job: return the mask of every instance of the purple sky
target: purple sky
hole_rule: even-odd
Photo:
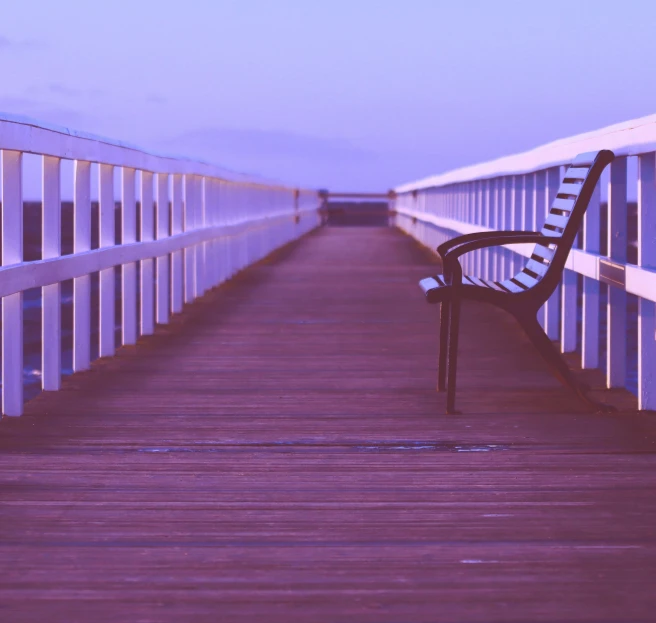
[[[89,2],[76,0],[0,0],[0,110],[117,138],[155,150],[196,156],[230,168],[296,184],[340,190],[384,190],[405,181],[529,148],[557,138],[656,112],[653,32],[656,27],[656,3],[652,0],[444,0],[187,0]]]

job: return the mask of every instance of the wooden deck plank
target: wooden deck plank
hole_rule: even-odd
[[[477,305],[464,307],[459,403],[464,416],[443,416],[444,397],[436,392],[437,310],[423,302],[416,280],[435,270],[432,259],[401,234],[389,229],[326,229],[303,239],[198,301],[167,328],[64,382],[64,390],[32,400],[23,418],[0,422],[0,613],[6,621],[420,621],[656,621],[656,533],[656,423],[649,414],[589,415],[553,380],[512,322],[499,311]],[[608,392],[615,404],[633,404],[623,392]]]

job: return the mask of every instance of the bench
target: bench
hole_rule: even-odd
[[[523,231],[485,231],[458,236],[440,245],[437,250],[442,262],[443,274],[421,279],[420,286],[430,304],[440,303],[440,344],[438,378],[438,391],[447,391],[446,413],[456,413],[455,406],[460,308],[462,299],[482,301],[502,308],[514,316],[557,377],[593,409],[607,411],[611,408],[596,402],[588,396],[587,388],[576,380],[567,364],[540,325],[537,318],[538,311],[555,290],[561,279],[567,258],[576,238],[595,187],[603,170],[615,158],[612,151],[603,150],[578,155],[567,170],[541,232]],[[522,243],[536,243],[533,253],[524,266],[514,277],[501,281],[497,281],[464,275],[459,260],[463,254],[480,249]]]

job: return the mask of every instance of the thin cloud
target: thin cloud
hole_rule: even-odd
[[[357,172],[369,169],[377,170],[380,165],[380,155],[354,145],[345,140],[325,138],[291,132],[255,129],[233,129],[208,127],[187,132],[168,140],[159,142],[155,147],[162,152],[181,155],[222,165],[232,170],[256,172],[265,178],[311,187],[326,187],[326,184],[338,185],[335,180],[349,174],[355,179]],[[355,183],[347,180],[342,185]]]
[[[70,127],[77,129],[88,129],[93,127],[94,118],[89,115],[70,107],[55,105],[32,99],[23,97],[4,96],[6,97],[0,97],[0,111],[12,114],[28,117],[41,122]]]
[[[14,49],[29,48],[33,48],[40,47],[41,43],[35,40],[15,40],[8,37],[6,35],[0,34],[0,51],[5,50]]]
[[[103,93],[101,90],[93,88],[81,88],[73,87],[57,82],[47,84],[47,90],[51,93],[69,98],[90,97],[100,97]]]
[[[256,156],[261,159],[278,158],[325,161],[337,158],[349,162],[371,160],[375,154],[352,145],[347,141],[281,131],[253,129],[231,129],[210,127],[187,132],[163,143],[169,147],[182,149],[188,153],[206,154],[211,153],[237,157],[249,157]]]

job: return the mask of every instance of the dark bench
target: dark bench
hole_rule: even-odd
[[[452,239],[439,246],[437,250],[442,260],[443,274],[421,280],[420,285],[429,303],[441,303],[440,326],[440,347],[438,377],[438,390],[447,390],[446,413],[455,413],[455,403],[460,307],[461,299],[470,299],[490,303],[504,309],[514,316],[559,379],[595,410],[609,410],[607,406],[595,402],[587,395],[587,388],[578,382],[554,345],[536,320],[538,311],[558,286],[570,251],[573,245],[595,187],[603,170],[614,158],[613,151],[603,150],[578,155],[569,167],[541,231],[492,231],[467,234]],[[464,254],[479,249],[520,243],[535,243],[535,250],[520,272],[510,279],[495,281],[464,275],[458,258]]]

